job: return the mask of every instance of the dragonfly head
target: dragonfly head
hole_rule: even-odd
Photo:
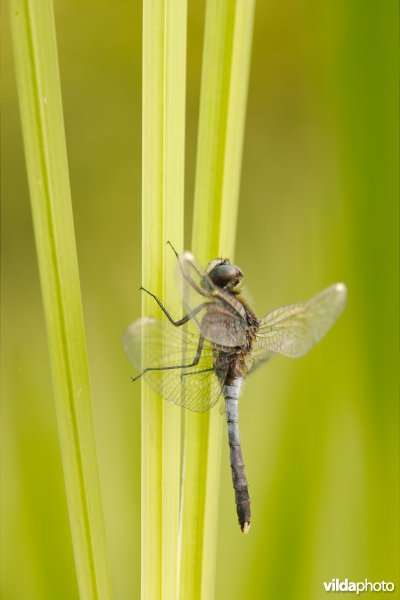
[[[230,263],[228,259],[213,259],[207,267],[206,273],[211,280],[216,286],[229,291],[234,289],[240,282],[243,276],[243,273],[240,268]],[[203,288],[207,289],[207,279],[204,277],[201,284]]]

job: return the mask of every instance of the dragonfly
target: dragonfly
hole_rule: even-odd
[[[225,258],[212,259],[204,270],[189,250],[178,254],[170,244],[175,253],[183,286],[182,296],[185,315],[176,321],[159,298],[149,290],[140,288],[153,297],[167,318],[162,320],[151,317],[143,317],[130,324],[122,336],[122,343],[126,354],[138,373],[131,381],[142,378],[167,401],[195,412],[202,413],[209,410],[221,399],[221,412],[226,414],[232,476],[238,522],[243,533],[248,534],[251,520],[250,500],[239,431],[239,401],[245,378],[258,367],[277,354],[296,359],[308,352],[330,329],[345,307],[347,292],[345,283],[335,283],[308,300],[277,308],[259,319],[246,300],[241,284],[243,276],[242,270]]]

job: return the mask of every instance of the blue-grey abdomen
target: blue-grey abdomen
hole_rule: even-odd
[[[224,393],[226,408],[226,418],[228,426],[228,432],[230,451],[230,458],[232,473],[232,480],[235,493],[236,508],[239,522],[241,528],[244,533],[248,533],[250,525],[251,512],[250,507],[250,500],[248,492],[248,484],[245,472],[245,467],[242,454],[238,422],[238,406],[243,377],[230,378],[229,384],[224,386]]]

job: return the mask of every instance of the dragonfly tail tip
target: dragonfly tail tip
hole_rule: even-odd
[[[241,529],[244,534],[248,534],[250,529],[250,522],[245,522],[241,524]]]

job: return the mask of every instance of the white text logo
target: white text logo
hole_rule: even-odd
[[[329,582],[323,582],[324,587],[326,592],[355,592],[357,595],[365,591],[380,592],[390,592],[394,591],[395,587],[393,582],[379,581],[381,582],[371,582],[366,579],[360,582],[349,581],[347,578],[342,581],[338,579],[333,579]]]

